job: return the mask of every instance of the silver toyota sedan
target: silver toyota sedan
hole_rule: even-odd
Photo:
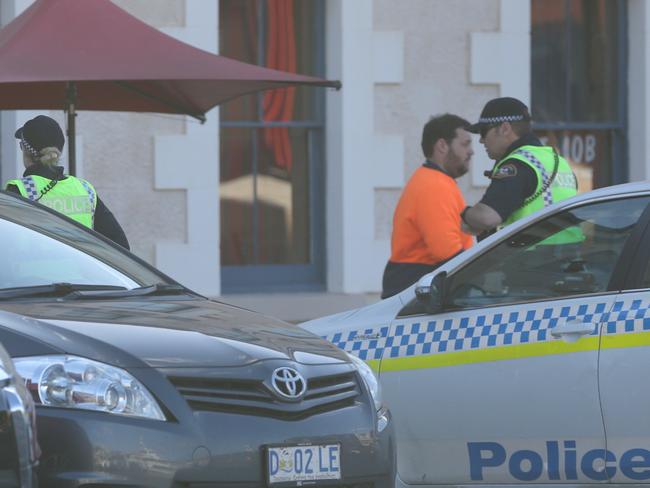
[[[38,438],[42,452],[37,475],[42,486],[73,487],[129,486],[181,488],[222,486],[257,487],[319,486],[380,488],[394,486],[395,452],[392,422],[375,375],[364,362],[299,327],[203,297],[182,286],[127,251],[48,208],[10,194],[0,193],[0,338],[36,403]]]

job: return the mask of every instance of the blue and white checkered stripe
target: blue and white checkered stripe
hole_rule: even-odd
[[[338,332],[324,338],[346,351],[359,357],[364,360],[381,359],[384,346],[383,345],[389,332],[389,326],[374,328],[355,330],[346,333]]]
[[[558,322],[575,321],[595,324],[592,336],[598,335],[599,324],[604,323],[603,334],[609,335],[650,331],[650,293],[644,298],[632,298],[616,301],[610,310],[606,311],[607,303],[596,303],[557,307],[538,308],[516,312],[460,316],[450,319],[406,322],[396,325],[390,338],[388,327],[356,330],[345,333],[338,332],[325,338],[347,352],[354,354],[365,360],[387,358],[410,357],[429,354],[465,351],[520,344],[529,344],[552,340],[561,340],[550,335],[550,330],[557,326]]]
[[[560,321],[577,321],[599,323],[606,310],[607,303],[591,303],[571,306],[540,308],[517,312],[474,315],[439,320],[406,322],[395,325],[391,337],[386,337],[388,332],[385,328],[377,329],[356,330],[345,334],[339,333],[324,337],[346,351],[365,359],[409,357],[430,354],[484,349],[493,347],[541,342],[552,339],[549,332]],[[366,340],[356,340],[359,336],[363,337],[373,332],[380,332],[380,337],[386,339]],[[594,327],[593,335],[597,334],[597,326]]]
[[[610,313],[603,314],[602,320],[604,323],[603,335],[612,335],[650,331],[650,293],[645,293],[643,298],[634,297],[630,297],[615,303]]]
[[[544,206],[547,207],[553,203],[553,199],[551,190],[551,186],[549,182],[551,175],[549,175],[542,163],[529,151],[521,149],[514,154],[519,154],[523,156],[527,159],[539,170],[542,175],[542,187],[547,186],[546,190],[542,194]]]
[[[344,333],[340,332],[324,337],[342,349],[365,360],[372,359],[409,357],[428,354],[467,351],[519,344],[529,344],[551,340],[562,340],[551,337],[550,332],[559,322],[576,321],[594,324],[593,336],[598,334],[599,325],[603,324],[603,335],[612,335],[643,332],[650,332],[650,292],[643,297],[635,296],[616,301],[610,311],[606,310],[607,303],[596,303],[557,307],[540,308],[507,313],[484,314],[439,320],[406,322],[396,325],[390,337],[388,327],[356,330]]]
[[[551,339],[549,332],[560,321],[575,321],[599,323],[601,317],[606,311],[606,303],[594,303],[589,305],[584,304],[557,308],[541,308],[522,311],[448,319],[423,323],[418,322],[396,326],[394,335],[388,338],[385,345],[385,357],[392,358],[414,356],[426,354],[485,349],[493,347],[541,342]],[[592,334],[597,334],[597,329],[595,325]]]
[[[90,200],[90,207],[93,214],[94,214],[95,210],[95,192],[93,188],[88,182],[84,180],[79,178],[79,180],[84,188],[87,192]]]
[[[26,190],[27,196],[30,200],[35,201],[39,197],[39,193],[36,187],[36,184],[34,180],[31,176],[26,177],[20,178]]]
[[[504,116],[486,117],[479,118],[479,123],[484,124],[497,124],[501,123],[506,122],[520,121],[525,119],[525,115],[502,115]]]

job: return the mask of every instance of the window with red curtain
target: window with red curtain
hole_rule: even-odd
[[[322,118],[322,90],[300,87],[274,90],[239,98],[223,105],[220,112],[221,122],[220,138],[221,260],[223,266],[308,265],[313,262],[314,189],[315,139],[322,136],[324,124]],[[220,54],[240,60],[284,71],[321,76],[322,60],[316,26],[322,11],[317,0],[220,0]]]

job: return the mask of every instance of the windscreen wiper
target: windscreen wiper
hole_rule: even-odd
[[[79,290],[74,290],[63,297],[67,299],[108,299],[129,297],[142,296],[150,296],[173,295],[186,294],[190,292],[182,285],[174,284],[156,283],[156,284],[129,289],[122,288],[116,289]]]
[[[77,292],[94,291],[92,292],[109,291],[118,292],[126,290],[124,286],[89,284],[78,284],[62,282],[58,282],[45,285],[39,285],[18,287],[6,288],[0,289],[0,300],[4,300],[16,298],[47,297],[62,297]]]

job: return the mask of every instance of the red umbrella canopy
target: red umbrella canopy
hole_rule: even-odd
[[[179,41],[149,26],[107,0],[37,0],[34,4],[0,31],[0,109],[65,109],[67,82],[75,82],[77,93],[76,108],[82,110],[127,111],[187,114],[202,119],[204,113],[220,103],[245,94],[268,89],[299,85],[340,87],[340,83],[261,67],[212,54]]]

